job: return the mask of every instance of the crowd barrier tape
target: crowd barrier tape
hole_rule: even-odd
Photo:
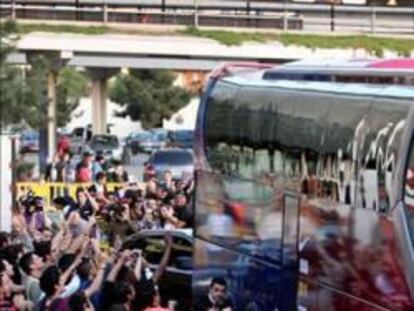
[[[86,188],[90,187],[93,183],[71,183],[49,182],[18,182],[16,185],[16,193],[17,199],[26,195],[30,191],[34,193],[34,195],[41,197],[45,200],[45,209],[51,209],[53,199],[62,196],[68,195],[75,199],[76,195],[76,190],[80,187]],[[106,187],[109,192],[111,192],[118,188],[119,188],[124,186],[128,184],[120,183],[106,183]],[[138,185],[141,189],[144,185],[143,183]]]

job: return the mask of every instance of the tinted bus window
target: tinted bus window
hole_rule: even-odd
[[[395,180],[394,174],[400,145],[400,138],[405,124],[405,120],[410,103],[407,101],[405,106],[403,101],[385,98],[378,98],[371,108],[368,117],[368,125],[365,140],[365,150],[364,169],[361,170],[359,179],[360,185],[357,195],[361,197],[360,203],[360,207],[372,209],[379,212],[386,213],[390,210],[390,198]]]
[[[206,134],[204,143],[206,156],[210,166],[213,171],[219,173],[230,174],[234,163],[234,152],[230,145],[232,137],[230,117],[234,108],[234,99],[238,88],[229,83],[219,82],[214,89],[213,93],[208,100],[208,104],[206,110],[204,129]]]
[[[265,184],[252,181],[213,175],[205,172],[198,172],[197,178],[196,207],[196,235],[215,243],[208,250],[213,254],[217,249],[216,245],[222,245],[250,255],[275,262],[280,262],[281,258],[282,222],[282,196],[278,197],[272,187]]]
[[[222,278],[226,283],[226,288],[225,297],[231,301],[233,308],[230,310],[262,310],[266,311],[281,310],[296,310],[295,304],[296,296],[296,286],[297,278],[296,274],[289,271],[283,270],[276,266],[262,261],[258,261],[256,258],[235,252],[227,248],[218,246],[208,242],[197,239],[195,245],[195,249],[193,279],[193,302],[195,306],[192,310],[206,310],[199,306],[199,301],[208,294],[210,282],[214,278]],[[214,253],[210,252],[211,247],[215,249]]]

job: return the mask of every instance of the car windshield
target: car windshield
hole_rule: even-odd
[[[162,141],[166,140],[167,135],[165,134],[167,133],[159,132],[158,133],[154,133],[154,137],[156,141]]]
[[[92,142],[93,145],[103,145],[113,147],[118,147],[119,142],[116,136],[110,136],[101,135],[97,136],[94,136]]]
[[[193,140],[193,131],[186,130],[184,131],[177,131],[173,133],[173,137],[175,140],[182,141],[188,141]]]
[[[192,154],[188,152],[178,151],[171,151],[167,152],[158,152],[154,154],[152,163],[156,165],[158,164],[179,165],[191,165],[193,162]]]
[[[39,134],[36,132],[29,132],[31,133],[26,133],[22,134],[22,138],[24,139],[27,139],[34,140],[39,138]]]
[[[151,133],[145,132],[137,134],[134,137],[134,139],[141,141],[147,140],[151,140],[152,138],[152,137]]]
[[[77,137],[82,137],[84,132],[84,128],[75,128],[72,133],[72,136]]]

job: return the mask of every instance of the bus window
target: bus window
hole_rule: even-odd
[[[205,123],[205,130],[206,134],[205,143],[205,152],[210,166],[213,172],[220,174],[231,174],[231,168],[235,166],[235,159],[232,144],[234,135],[232,131],[232,115],[234,115],[234,107],[233,103],[237,87],[230,84],[222,83],[218,83],[214,90],[214,92],[210,98],[207,107]]]
[[[362,185],[365,191],[365,205],[361,206],[383,213],[388,213],[390,206],[390,201],[392,193],[392,186],[394,178],[395,163],[400,144],[401,131],[404,127],[405,122],[406,110],[410,104],[407,100],[407,106],[397,105],[393,99],[381,98],[372,107],[368,116],[369,130],[366,134],[365,141],[366,147],[365,160],[365,166],[361,174],[364,178]]]
[[[282,197],[275,194],[273,188],[266,184],[240,179],[214,175],[204,172],[197,175],[198,186],[196,196],[196,229],[197,235],[216,244],[237,249],[238,251],[247,253],[276,262],[281,261],[280,252],[282,233]],[[218,250],[213,244],[209,249],[209,253],[213,254]],[[214,188],[217,190],[206,192],[207,188]]]

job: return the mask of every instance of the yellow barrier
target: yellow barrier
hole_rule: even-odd
[[[74,198],[76,197],[76,191],[78,187],[82,187],[86,188],[92,185],[92,183],[62,183],[28,182],[20,182],[16,185],[17,187],[16,192],[17,198],[26,195],[30,190],[37,196],[42,197],[45,201],[45,207],[50,209],[53,199],[61,196],[68,195]],[[116,183],[107,183],[106,186],[108,191],[111,192],[120,187],[124,186],[126,184]]]

